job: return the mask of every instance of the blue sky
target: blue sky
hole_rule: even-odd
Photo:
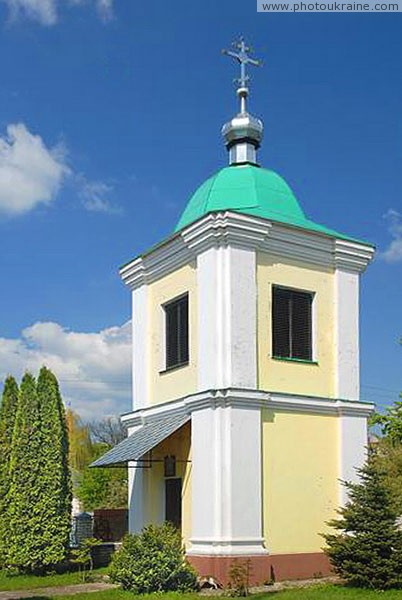
[[[135,2],[131,0],[0,0],[0,276],[3,283],[0,298],[0,376],[10,371],[18,376],[26,366],[34,370],[45,361],[58,373],[66,399],[86,417],[128,410],[130,401],[129,342],[130,295],[118,278],[117,267],[170,233],[195,186],[228,161],[220,136],[221,125],[235,113],[236,103],[232,81],[236,66],[219,52],[242,32],[265,64],[253,74],[250,110],[265,121],[265,139],[259,157],[262,164],[284,175],[309,217],[333,228],[374,242],[381,252],[362,278],[361,323],[362,397],[384,404],[395,400],[402,385],[401,377],[402,235],[402,117],[401,38],[402,14],[256,14],[254,1],[186,2]]]

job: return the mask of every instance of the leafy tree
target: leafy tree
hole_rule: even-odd
[[[340,518],[332,520],[328,524],[338,532],[324,535],[327,545],[326,552],[336,572],[354,586],[383,590],[389,588],[402,586],[402,533],[396,525],[396,513],[392,506],[391,496],[384,480],[384,475],[377,467],[375,452],[371,449],[365,466],[358,471],[360,478],[359,483],[344,482],[349,494],[349,500],[346,505],[338,510]]]
[[[397,444],[390,442],[390,440],[386,438],[381,438],[376,445],[376,459],[378,467],[384,474],[384,480],[386,485],[390,492],[393,506],[394,509],[398,515],[402,515],[402,444]]]
[[[67,424],[69,436],[69,461],[71,469],[76,472],[80,472],[91,462],[92,456],[92,444],[88,425],[84,424],[78,414],[71,409],[68,409],[66,413]]]
[[[371,419],[371,425],[379,425],[382,435],[385,437],[393,444],[402,444],[402,401],[396,401],[394,404],[387,408],[385,414],[375,413]]]
[[[17,409],[19,392],[17,383],[13,377],[9,376],[5,381],[0,408],[0,566],[4,561],[3,550],[6,546],[6,534],[8,529],[7,520],[7,506],[6,499],[9,487],[10,478],[9,480],[10,457],[13,431]]]
[[[106,417],[100,420],[92,421],[89,425],[89,429],[92,441],[96,443],[105,444],[110,447],[113,447],[125,439],[127,435],[127,429],[120,419],[115,417]]]
[[[375,413],[371,420],[371,424],[379,426],[382,436],[375,441],[377,465],[384,472],[385,482],[391,493],[393,505],[398,514],[402,516],[402,401],[397,401],[387,409],[384,414]]]
[[[10,485],[7,498],[8,506],[8,521],[9,527],[7,551],[7,564],[25,570],[37,570],[44,564],[44,542],[42,538],[42,504],[38,501],[42,496],[41,464],[38,459],[41,455],[42,442],[41,419],[40,408],[35,379],[30,373],[26,373],[22,379],[13,435],[10,457]]]
[[[71,481],[68,460],[69,452],[68,435],[65,411],[56,377],[48,368],[42,367],[40,371],[37,383],[37,392],[39,401],[41,434],[42,441],[40,478],[42,486],[40,500],[42,507],[42,529],[41,534],[46,545],[46,551],[43,558],[44,565],[56,565],[66,558],[69,542],[69,536],[71,525]]]
[[[83,472],[76,488],[76,495],[82,503],[85,511],[103,508],[127,508],[127,501],[128,483],[127,468],[91,468],[87,465]],[[91,462],[107,451],[111,446],[103,444],[93,444],[93,452]]]
[[[97,421],[93,421],[87,425],[82,424],[81,420],[75,414],[75,426],[73,430],[76,441],[76,457],[80,451],[82,456],[86,458],[81,463],[81,468],[74,473],[74,493],[82,503],[84,510],[94,510],[98,508],[127,508],[127,467],[112,469],[92,469],[88,466],[98,457],[123,440],[127,434],[127,430],[116,417],[106,417]]]

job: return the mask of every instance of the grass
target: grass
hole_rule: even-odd
[[[29,589],[35,589],[45,587],[55,587],[82,583],[82,579],[81,575],[78,571],[59,574],[51,574],[39,576],[31,575],[7,575],[4,571],[0,571],[0,591],[7,591]],[[93,571],[94,576],[106,573],[107,569],[103,568],[104,569],[97,569]]]
[[[78,595],[70,595],[54,596],[54,600],[137,600],[211,600],[215,599],[218,600],[223,597],[217,596],[203,596],[193,593],[182,594],[178,593],[157,593],[146,595],[135,595],[130,592],[117,589],[112,589],[103,591],[88,593],[81,593]],[[23,600],[52,600],[51,596],[31,597]],[[270,596],[267,600],[273,600]]]
[[[402,600],[402,590],[393,590],[382,592],[344,587],[339,585],[316,585],[304,588],[296,588],[251,596],[252,600],[377,600]],[[56,574],[44,576],[19,576],[7,577],[0,571],[0,591],[29,589],[58,586],[70,585],[81,583],[79,573]],[[75,595],[45,596],[36,596],[35,600],[75,600],[133,600],[134,596],[131,592],[126,592],[119,589],[110,589],[102,591]],[[139,596],[139,600],[155,600],[159,598],[163,600],[208,600],[208,596],[201,596],[197,594],[191,594],[165,593]],[[96,569],[94,574],[104,574],[107,569]],[[209,600],[215,597],[210,596]]]
[[[384,592],[380,592],[363,589],[350,588],[339,585],[326,585],[317,585],[307,588],[296,588],[282,591],[270,594],[263,594],[253,597],[257,600],[344,600],[374,600],[380,598],[386,600],[402,600],[402,590],[392,590]]]
[[[309,588],[295,588],[283,591],[273,592],[266,594],[260,594],[249,597],[253,600],[366,600],[402,600],[402,590],[392,590],[384,592],[378,592],[367,590],[355,589],[334,585],[316,585]],[[56,600],[133,600],[134,596],[132,593],[123,591],[118,589],[112,589],[104,591],[91,593],[83,593],[78,596],[58,596]],[[156,600],[158,597],[164,600],[210,600],[215,596],[202,596],[195,594],[179,594],[170,593],[166,594],[156,594],[139,596],[139,600]]]

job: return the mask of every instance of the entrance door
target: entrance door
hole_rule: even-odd
[[[181,529],[182,513],[182,504],[181,500],[182,490],[182,482],[181,478],[165,479],[165,520],[172,523],[174,525],[179,529]]]

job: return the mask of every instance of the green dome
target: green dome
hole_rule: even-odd
[[[248,164],[230,166],[222,169],[208,179],[198,188],[190,199],[175,229],[176,232],[194,222],[209,213],[228,210],[279,222],[341,238],[350,238],[309,220],[304,213],[292,191],[283,178],[273,171]]]

